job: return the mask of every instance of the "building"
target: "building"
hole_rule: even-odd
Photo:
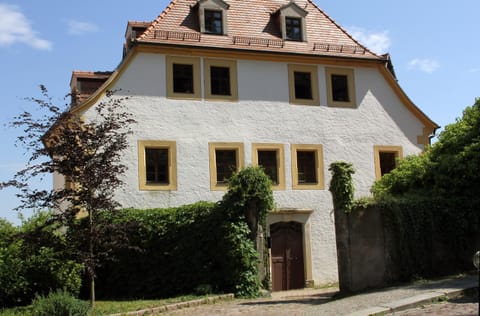
[[[202,200],[220,200],[226,189],[227,180],[232,172],[248,165],[262,165],[272,179],[276,207],[267,218],[272,247],[272,276],[274,290],[288,289],[337,281],[337,262],[331,194],[328,190],[330,163],[341,160],[353,163],[356,170],[354,179],[357,196],[368,195],[373,181],[396,166],[396,158],[421,152],[437,127],[406,95],[398,84],[388,55],[378,55],[361,45],[310,0],[173,0],[154,22],[128,22],[123,60],[113,73],[73,72],[71,88],[79,96],[72,101],[72,110],[88,118],[96,104],[102,100],[106,90],[121,89],[121,93],[129,95],[128,108],[137,120],[129,149],[123,155],[129,168],[125,175],[126,186],[117,190],[116,197],[123,206],[141,208],[177,206]],[[63,180],[57,177],[57,186]]]

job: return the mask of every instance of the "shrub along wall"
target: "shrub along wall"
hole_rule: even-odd
[[[479,221],[480,215],[480,199],[468,199],[454,196],[444,197],[435,196],[415,197],[408,197],[383,199],[378,203],[386,228],[393,237],[396,251],[390,254],[397,269],[399,280],[406,280],[417,277],[431,277],[472,270],[472,256],[480,247]]]
[[[432,191],[430,187],[423,185],[428,177],[421,176],[429,163],[426,155],[404,159],[396,170],[382,178],[373,188],[375,198],[354,201],[351,180],[352,166],[346,163],[338,162],[331,164],[332,178],[330,187],[334,201],[334,207],[340,290],[349,292],[361,290],[372,287],[381,287],[400,281],[406,281],[416,278],[426,278],[467,271],[473,268],[471,261],[472,256],[480,247],[480,236],[478,227],[480,226],[480,198],[468,192],[461,194],[441,194]],[[405,192],[404,187],[419,187]]]
[[[472,255],[480,248],[479,219],[480,200],[450,199],[435,197],[411,197],[403,199],[398,198],[354,206],[350,212],[335,212],[335,223],[337,227],[341,225],[343,229],[337,231],[337,241],[339,252],[339,272],[340,290],[347,292],[353,292],[371,288],[388,286],[400,281],[407,281],[418,278],[430,278],[473,270]]]
[[[119,227],[126,227],[131,246],[127,249],[117,250],[113,255],[114,261],[105,261],[98,271],[96,286],[98,298],[156,298],[191,293],[200,288],[204,291],[211,289],[215,292],[233,292],[242,296],[255,295],[258,289],[257,284],[249,284],[249,279],[256,283],[257,254],[249,237],[250,231],[244,221],[230,221],[225,219],[221,203],[200,202],[195,204],[166,209],[150,209],[146,210],[128,209],[112,214],[107,212],[101,214],[100,219],[120,224]],[[249,278],[250,273],[255,278]]]
[[[0,218],[0,308],[30,304],[35,295],[45,295],[56,289],[63,289],[75,295],[79,292],[81,284],[81,273],[83,266],[72,259],[66,252],[66,240],[57,225],[49,225],[48,222],[51,218],[51,214],[47,212],[42,212],[36,214],[23,223],[21,227],[16,227]]]

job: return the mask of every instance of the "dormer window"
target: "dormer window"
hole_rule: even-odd
[[[301,41],[302,41],[303,37],[302,36],[302,20],[301,18],[289,17],[285,17],[285,31],[286,39],[290,40]]]
[[[200,25],[200,29],[201,33],[211,34],[218,35],[227,35],[227,11],[229,7],[227,3],[221,0],[199,0],[196,5],[198,12]]]
[[[277,22],[281,30],[282,37],[284,40],[297,41],[306,41],[306,27],[305,18],[308,12],[299,6],[295,2],[291,1],[289,3],[281,7],[275,11],[273,16],[276,17]]]
[[[222,35],[223,33],[222,11],[207,10],[204,11],[205,21],[205,32],[208,33]]]

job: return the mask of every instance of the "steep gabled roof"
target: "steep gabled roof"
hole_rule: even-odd
[[[131,43],[141,45],[133,45],[131,51],[126,54],[119,66],[108,78],[102,86],[86,100],[71,110],[75,112],[82,112],[94,104],[106,90],[114,84],[126,69],[143,44],[156,44],[179,47],[205,48],[210,52],[215,51],[220,52],[224,49],[243,51],[258,58],[257,52],[266,52],[268,56],[278,53],[283,61],[290,60],[292,54],[302,54],[302,60],[309,62],[326,62],[337,63],[332,57],[345,57],[349,59],[349,65],[366,64],[375,65],[407,109],[425,125],[424,134],[419,139],[419,143],[427,144],[429,138],[439,126],[417,107],[408,97],[397,82],[390,59],[388,54],[380,56],[372,52],[358,42],[325,13],[311,0],[297,0],[291,5],[292,0],[216,0],[227,4],[228,31],[227,35],[219,35],[201,34],[199,28],[198,7],[199,0],[172,0],[161,14],[152,23],[142,22],[129,22],[129,26],[147,27],[145,31]],[[281,31],[275,17],[281,9],[294,5],[308,13],[305,15],[307,34],[307,41],[284,41],[281,37]]]
[[[198,47],[218,48],[286,53],[305,54],[323,56],[340,56],[382,60],[383,58],[370,51],[351,36],[310,0],[297,0],[292,4],[290,0],[227,0],[229,7],[227,11],[228,30],[227,35],[200,34],[198,15],[195,9],[198,0],[172,0],[166,8],[137,40],[142,43],[182,45]],[[308,13],[305,18],[306,23],[307,41],[282,41],[281,29],[274,16],[279,9],[290,5],[294,5]]]

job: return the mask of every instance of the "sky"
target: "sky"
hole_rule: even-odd
[[[64,98],[69,93],[69,84],[72,70],[110,71],[116,68],[121,60],[126,24],[128,20],[150,21],[156,18],[169,3],[165,0],[138,0],[134,1],[100,0],[65,1],[55,0],[34,1],[30,0],[0,0],[0,96],[0,142],[3,148],[0,152],[0,182],[7,181],[26,164],[28,158],[23,149],[15,146],[16,137],[22,132],[7,126],[14,116],[33,107],[25,98],[39,96],[39,85],[44,83],[55,103],[63,106],[68,100]],[[480,30],[480,0],[443,1],[423,0],[386,1],[382,0],[313,0],[318,6],[359,41],[377,53],[390,53],[400,85],[415,104],[441,127],[454,122],[461,115],[464,108],[473,104],[476,98],[480,96],[480,41],[478,37]],[[20,204],[13,189],[0,190],[0,216],[15,224],[20,224],[19,213],[12,210]],[[46,188],[51,188],[51,177],[47,177],[32,184]],[[27,218],[32,212],[26,211],[22,215]]]

